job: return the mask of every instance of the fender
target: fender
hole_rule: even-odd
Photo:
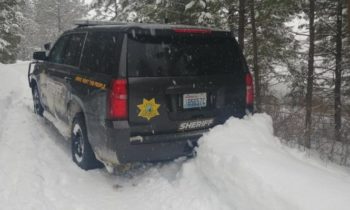
[[[70,99],[67,104],[68,116],[67,115],[68,121],[69,126],[71,126],[73,121],[73,119],[77,113],[82,112],[86,115],[86,109],[83,102],[82,101],[78,96],[71,94],[70,95]],[[89,120],[88,119],[87,120],[85,116],[85,121]]]
[[[99,146],[94,142],[91,140],[91,135],[89,132],[89,118],[85,107],[84,104],[81,99],[77,96],[73,94],[71,94],[70,97],[70,99],[67,105],[68,115],[68,123],[71,129],[73,121],[73,120],[76,114],[81,112],[83,113],[85,118],[85,122],[87,130],[88,139],[94,153],[97,159],[103,162],[105,162],[103,157],[103,153],[99,153],[98,151],[102,151],[98,149]],[[117,159],[115,154],[113,153],[114,157],[112,158]]]

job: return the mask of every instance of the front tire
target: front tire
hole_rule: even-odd
[[[36,85],[32,88],[33,103],[34,107],[33,106],[34,110],[34,114],[35,113],[40,116],[42,117],[43,115],[44,109],[41,103],[40,95],[38,89]]]
[[[95,169],[96,168],[100,168],[102,164],[97,160],[94,153],[88,140],[86,127],[85,124],[85,120],[83,114],[77,114],[73,121],[71,135],[71,140],[72,140],[71,144],[72,158],[75,163],[81,168],[85,170]]]

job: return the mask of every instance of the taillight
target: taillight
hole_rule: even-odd
[[[248,106],[252,106],[254,102],[254,88],[252,75],[248,72],[245,77],[246,89],[246,105]]]
[[[127,101],[128,97],[127,92],[127,80],[123,79],[115,79],[117,80],[112,80],[109,94],[109,98],[108,117],[111,119],[115,119],[120,120],[127,119],[128,115],[128,110]]]
[[[201,29],[185,28],[174,28],[173,31],[177,33],[186,33],[201,34],[208,34],[212,32],[211,30],[207,29]]]

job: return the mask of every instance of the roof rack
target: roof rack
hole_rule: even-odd
[[[93,26],[102,25],[125,25],[126,23],[111,21],[103,21],[87,20],[75,20],[74,23],[78,28],[81,27]]]

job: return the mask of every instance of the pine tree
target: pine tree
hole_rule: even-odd
[[[336,33],[335,40],[336,44],[335,61],[335,76],[334,97],[334,106],[335,112],[334,110],[335,132],[335,140],[340,141],[341,141],[341,132],[342,122],[341,118],[342,118],[341,114],[342,110],[341,99],[342,74],[342,61],[343,39],[343,17],[342,13],[343,9],[343,0],[337,0],[336,15]]]
[[[221,8],[219,3],[215,1],[205,0],[180,0],[176,1],[172,0],[126,0],[122,1],[108,0],[95,0],[92,4],[92,8],[97,12],[96,19],[103,19],[112,20],[120,22],[135,22],[158,23],[186,24],[191,25],[216,26],[216,27],[221,25],[222,16],[221,18],[218,13],[222,14]]]
[[[62,32],[73,27],[74,20],[80,19],[87,15],[88,8],[82,0],[48,0],[44,1],[40,0],[34,0],[36,14],[35,21],[39,26],[38,39],[42,43],[54,41]]]
[[[346,21],[345,4],[345,0],[339,0],[330,2],[325,0],[316,2],[318,6],[317,8],[316,37],[315,56],[317,56],[320,64],[314,69],[319,78],[317,81],[319,88],[316,93],[323,98],[328,99],[327,102],[330,106],[333,105],[333,112],[331,112],[334,116],[334,140],[341,141],[342,119],[342,111],[343,107],[342,102],[342,96],[344,96],[343,90],[346,84],[343,83],[343,78],[346,74],[346,64],[349,60],[346,55],[349,55],[346,49],[349,49],[349,45],[346,40],[346,34],[344,33],[346,30]]]
[[[255,76],[255,80],[261,80],[259,81],[254,81],[260,86],[257,97],[261,99],[261,105],[260,110],[264,109],[263,103],[270,103],[267,101],[263,101],[263,97],[270,94],[270,86],[277,82],[286,81],[290,78],[285,75],[295,71],[296,66],[295,59],[297,57],[297,51],[300,47],[290,27],[288,27],[285,23],[291,21],[298,10],[296,2],[291,0],[280,1],[276,0],[256,0],[247,2],[248,6],[252,9],[250,4],[254,3],[255,13],[254,15],[250,10],[250,16],[247,20],[248,23],[245,29],[245,53],[250,69],[260,69],[259,73]],[[285,68],[286,72],[275,71],[277,65]],[[254,62],[254,54],[259,56],[258,60]],[[252,41],[254,37],[257,41]],[[252,21],[255,23],[253,28]],[[257,46],[253,46],[255,42]],[[253,52],[257,49],[257,53]],[[254,28],[256,28],[255,33],[254,32]]]
[[[39,26],[39,25],[35,20],[36,13],[35,8],[35,6],[32,1],[26,1],[21,5],[20,10],[21,10],[23,14],[23,18],[20,19],[21,32],[23,35],[21,41],[19,45],[18,55],[18,59],[23,60],[30,60],[32,57],[32,52],[40,50],[40,45],[42,45],[41,40],[38,40]]]
[[[245,23],[245,0],[239,0],[239,15],[238,38],[238,42],[242,50],[244,50],[244,41]],[[255,10],[254,9],[254,1],[251,1],[251,4],[253,4],[253,6],[251,6],[251,9]],[[255,13],[254,16],[255,18]],[[253,35],[254,37],[254,34]],[[253,41],[254,43],[254,40]]]
[[[96,12],[95,19],[104,20],[109,20],[119,22],[140,22],[144,21],[144,16],[141,11],[147,9],[149,3],[153,2],[153,0],[94,0],[91,4],[91,8]]]
[[[191,24],[187,21],[191,19],[190,15],[185,13],[185,6],[190,0],[181,0],[177,1],[165,0],[160,0],[156,1],[152,0],[142,1],[138,3],[138,8],[134,8],[137,10],[137,16],[140,16],[136,20],[137,22],[156,23],[187,24]]]
[[[348,33],[350,37],[350,0],[348,0],[347,3],[347,10],[348,24]]]
[[[305,128],[306,132],[305,133],[305,137],[304,146],[308,148],[312,147],[311,146],[311,142],[312,120],[312,104],[313,92],[314,70],[314,56],[315,34],[315,27],[314,23],[315,15],[315,0],[310,0],[309,6],[309,10],[308,14],[309,18],[309,48],[308,67],[307,80],[306,101],[306,109]]]
[[[21,2],[12,0],[4,0],[0,2],[0,63],[12,63],[16,61],[18,49],[18,45],[21,39],[19,20],[22,16],[19,12],[19,6]]]
[[[255,101],[256,106],[256,110],[257,112],[261,112],[261,96],[260,92],[261,88],[260,83],[260,73],[258,63],[258,52],[257,33],[255,15],[255,0],[250,0],[250,18],[252,34],[252,39],[253,63],[253,67],[255,86],[255,93],[256,103]]]

